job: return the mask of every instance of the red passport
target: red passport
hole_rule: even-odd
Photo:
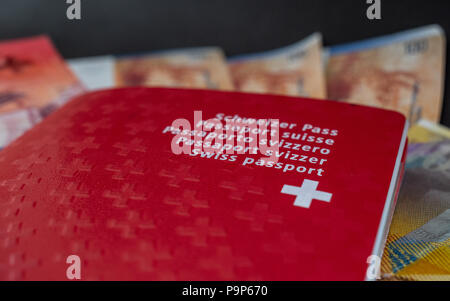
[[[76,98],[0,152],[0,279],[5,280],[359,280],[365,280],[369,255],[381,256],[402,172],[402,159],[405,151],[407,125],[404,117],[397,112],[337,102],[280,96],[194,90],[151,88],[126,88],[95,92]]]

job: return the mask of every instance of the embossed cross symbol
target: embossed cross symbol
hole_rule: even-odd
[[[305,208],[309,208],[311,204],[313,199],[320,200],[320,201],[329,202],[331,201],[332,194],[325,192],[316,190],[319,182],[305,179],[301,187],[294,186],[288,185],[284,185],[280,193],[292,195],[296,196],[295,203],[294,201],[294,206],[302,207]]]

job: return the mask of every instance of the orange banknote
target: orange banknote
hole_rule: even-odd
[[[168,87],[197,88],[223,90],[233,90],[233,86],[223,53],[220,48],[212,47],[183,49],[163,51],[147,54],[118,57],[115,63],[115,84],[118,86],[153,86]]]
[[[328,98],[335,100],[379,107],[398,111],[403,114],[413,123],[423,118],[435,122],[439,122],[442,108],[445,61],[445,36],[443,30],[437,25],[425,27],[378,38],[329,48],[329,59],[327,67],[327,88]]]
[[[317,33],[295,44],[283,48],[262,53],[239,56],[229,60],[230,69],[236,89],[244,92],[265,93],[318,98],[326,98],[326,91],[325,78],[322,60],[322,39],[321,34]]]
[[[83,92],[83,86],[71,72],[46,36],[36,37],[0,42],[0,150],[14,140],[24,132],[74,96]]]
[[[83,91],[83,87],[66,65],[47,37],[43,36],[30,38],[0,42],[0,113],[4,113],[27,108],[38,108],[44,116],[49,113],[52,107],[59,105],[63,103],[75,95]]]

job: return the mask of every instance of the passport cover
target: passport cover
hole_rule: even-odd
[[[0,280],[65,280],[69,265],[65,260],[71,255],[80,256],[81,280],[364,280],[370,254],[381,255],[398,184],[406,141],[406,120],[400,113],[345,103],[280,96],[211,91],[153,88],[125,88],[89,93],[74,99],[0,152]],[[172,151],[172,142],[179,134],[171,126],[175,119],[186,119],[195,130],[194,111],[201,111],[203,121],[217,117],[223,124],[227,121],[271,120],[271,129],[275,129],[279,118],[279,160],[271,165],[256,164],[263,154],[212,155],[204,150],[178,155]],[[205,124],[204,132],[213,133]]]

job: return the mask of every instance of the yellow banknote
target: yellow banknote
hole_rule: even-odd
[[[418,144],[411,144],[408,148],[408,154],[404,178],[392,220],[381,264],[381,275],[384,280],[450,280],[450,147],[450,139],[437,142]]]
[[[422,118],[435,122],[439,122],[441,114],[443,93],[445,58],[445,36],[443,31],[437,24],[425,27],[382,37],[340,46],[329,47],[330,56],[327,67],[327,92],[330,99],[385,108],[401,112],[413,123]]]
[[[194,88],[225,90],[233,90],[233,85],[223,53],[220,48],[210,47],[196,48],[172,50],[148,54],[118,57],[115,64],[115,84],[118,86],[150,86],[171,87]]]
[[[246,55],[233,58],[229,60],[230,69],[234,84],[237,90],[247,92],[277,94],[295,96],[301,96],[317,98],[326,98],[326,90],[324,70],[322,62],[322,39],[321,34],[317,33],[295,44],[279,49],[257,54]]]
[[[450,139],[450,129],[442,125],[437,124],[430,122],[426,120],[420,120],[410,128],[408,134],[409,143],[422,143],[435,142]]]

